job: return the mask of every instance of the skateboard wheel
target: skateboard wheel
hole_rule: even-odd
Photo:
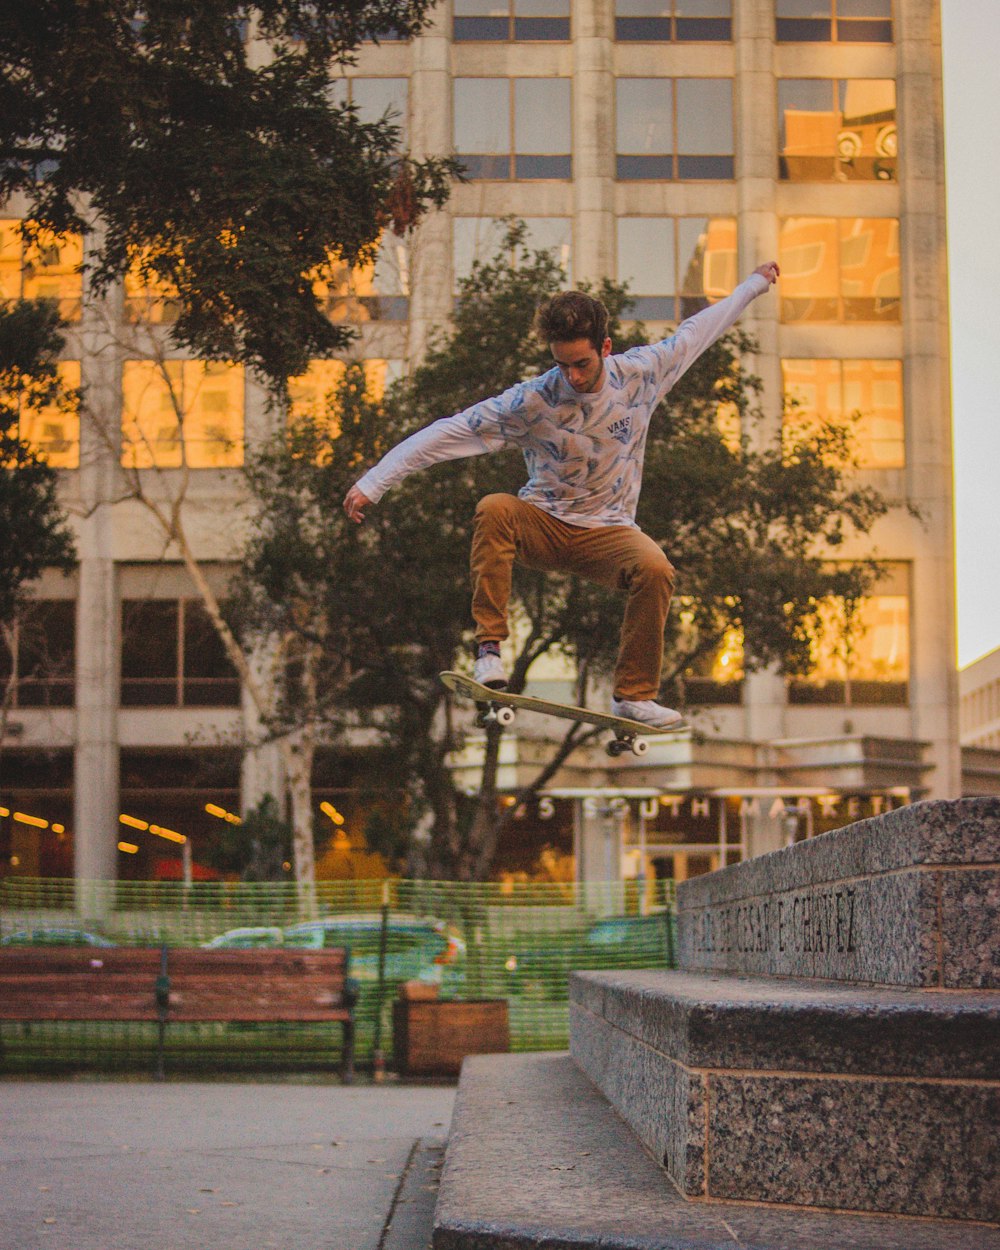
[[[507,707],[500,707],[495,710],[495,719],[498,725],[502,727],[506,727],[512,724],[515,719],[515,712],[513,708]]]
[[[648,752],[649,744],[645,739],[635,739],[631,744],[631,749],[633,754],[638,757],[644,756]]]

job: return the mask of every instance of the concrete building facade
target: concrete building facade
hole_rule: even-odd
[[[962,792],[955,651],[951,436],[939,2],[928,0],[446,0],[421,38],[364,47],[340,89],[364,111],[395,110],[413,155],[459,153],[471,176],[408,242],[386,237],[377,266],[329,292],[331,313],[358,323],[358,353],[381,380],[417,361],[434,328],[447,322],[458,277],[495,244],[500,217],[521,217],[536,245],[554,248],[572,284],[608,275],[629,281],[649,333],[659,334],[772,256],[783,266],[778,292],[754,302],[743,321],[759,347],[749,366],[762,380],[769,433],[777,434],[790,409],[809,420],[857,412],[862,476],[898,505],[844,559],[875,553],[884,567],[853,649],[837,646],[837,605],[810,679],[791,683],[775,672],[741,676],[737,646],[691,680],[700,697],[693,736],[657,741],[642,760],[579,750],[527,822],[540,846],[555,823],[581,877],[697,872],[915,797],[954,797]],[[27,292],[41,273],[74,315],[66,368],[79,371],[91,420],[37,436],[63,470],[63,496],[75,519],[80,562],[74,579],[46,578],[37,589],[52,629],[73,637],[56,676],[22,684],[3,749],[2,803],[46,822],[46,828],[5,820],[4,871],[100,878],[171,871],[178,850],[122,852],[119,842],[148,845],[150,826],[211,837],[205,803],[231,813],[281,782],[274,759],[244,761],[236,745],[253,710],[207,636],[197,592],[152,507],[122,494],[123,471],[161,502],[184,490],[186,539],[220,590],[241,538],[239,467],[243,447],[270,430],[273,418],[252,378],[168,356],[204,435],[183,466],[147,362],[164,351],[167,306],[157,294],[128,288],[81,305],[67,250],[30,263],[11,234],[21,206],[4,207],[4,280]],[[524,780],[545,743],[519,729],[504,740],[504,788]],[[473,737],[454,765],[457,785],[473,785],[479,748]],[[316,795],[350,802],[350,783],[332,767]],[[327,363],[298,383],[302,403],[331,375]],[[559,672],[539,673],[538,690],[565,693]],[[127,839],[122,814],[139,821]]]

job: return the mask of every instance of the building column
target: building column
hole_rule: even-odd
[[[449,29],[450,6],[442,6],[432,23],[412,44],[412,67],[409,79],[411,130],[410,145],[414,159],[448,155],[452,150],[452,100]],[[426,350],[431,330],[450,321],[454,282],[452,256],[450,216],[448,210],[432,210],[423,220],[414,234],[410,257],[411,282],[408,357],[412,363],[421,360]]]
[[[935,766],[929,778],[929,798],[956,798],[962,791],[959,742],[953,500],[943,135],[937,123],[942,114],[939,0],[898,0],[895,11],[898,114],[907,120],[903,134],[904,158],[900,162],[900,245],[905,369],[904,406],[907,422],[906,460],[910,486],[908,495],[921,511],[922,527],[914,527],[914,541],[922,556],[915,564],[911,596],[911,696],[914,718],[914,737],[931,743],[929,755]]]
[[[775,207],[777,192],[778,136],[773,60],[774,38],[773,7],[769,0],[745,0],[734,8],[736,127],[739,279],[778,254],[778,221]],[[758,341],[758,351],[744,362],[748,370],[763,379],[764,389],[761,401],[766,416],[758,437],[768,443],[780,432],[782,413],[782,391],[779,338],[780,310],[778,288],[773,288],[750,305],[740,324]],[[744,682],[745,733],[753,741],[768,741],[784,735],[786,692],[784,680],[774,669],[749,675]]]
[[[573,269],[575,282],[594,281],[616,274],[614,180],[614,150],[615,86],[613,52],[613,6],[596,0],[576,0],[572,6],[573,84],[573,180],[574,212]]]

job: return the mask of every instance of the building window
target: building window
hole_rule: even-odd
[[[570,0],[454,0],[453,38],[456,42],[469,41],[567,41],[570,36]]]
[[[733,86],[731,79],[619,78],[616,84],[616,175],[619,180],[662,180],[675,179],[726,180],[734,178]]]
[[[358,324],[373,321],[405,321],[409,315],[409,244],[405,238],[386,229],[371,260],[352,267],[335,258],[314,275],[313,289],[327,316],[332,320]]]
[[[615,38],[619,41],[637,41],[641,42],[664,41],[690,42],[699,41],[729,41],[732,37],[732,0],[615,0]]]
[[[0,219],[0,299],[7,301],[22,299],[48,299],[56,302],[61,317],[67,321],[78,321],[81,315],[83,246],[81,236],[73,233],[58,237],[46,231],[40,232],[37,241],[29,242],[22,238],[20,219]]]
[[[340,422],[336,407],[336,396],[344,378],[347,363],[340,360],[314,359],[305,373],[289,380],[290,405],[288,419],[290,425],[305,417],[326,424],[331,438],[336,438],[340,431]],[[387,388],[403,374],[404,361],[372,358],[362,361],[367,393],[375,403],[381,400]]]
[[[458,78],[454,80],[454,147],[470,178],[493,180],[569,179],[572,175],[571,94],[569,78]]]
[[[831,218],[801,217],[782,220],[779,239],[779,258],[782,274],[781,320],[785,322],[899,322],[900,316],[899,222],[891,218]]]
[[[19,418],[19,438],[54,469],[74,469],[79,467],[80,447],[80,425],[78,399],[81,376],[80,361],[57,362],[57,371],[61,388],[70,396],[66,401],[30,410],[22,409]]]
[[[876,705],[903,706],[907,704],[910,665],[909,590],[908,567],[902,564],[884,565],[882,575],[872,592],[862,602],[851,604],[837,597],[816,605],[819,634],[811,649],[811,667],[807,676],[789,681],[789,701],[793,704]]]
[[[123,367],[122,464],[127,468],[222,468],[243,464],[244,414],[244,383],[242,366],[218,362],[125,360]]]
[[[125,707],[232,707],[240,705],[240,683],[219,636],[200,600],[127,600],[121,606],[121,704]]]
[[[0,632],[0,695],[7,693],[7,706],[14,709],[74,706],[75,628],[75,602],[71,600],[32,600],[27,603],[11,626]]]
[[[456,290],[460,281],[470,275],[474,263],[484,264],[492,261],[500,250],[507,227],[507,222],[488,217],[454,217],[453,222],[453,270]],[[562,269],[567,285],[572,285],[572,219],[559,217],[531,217],[522,219],[526,228],[525,245],[530,251],[549,251]],[[512,254],[507,260],[516,265],[518,258]]]
[[[737,223],[734,217],[619,217],[617,221],[617,276],[619,281],[628,283],[633,306],[626,313],[640,320],[676,321],[691,315],[733,291],[737,281]]]
[[[898,148],[895,81],[891,80],[862,79],[840,80],[810,79],[783,79],[778,82],[780,137],[779,175],[782,180],[807,181],[895,180]]]
[[[782,362],[785,425],[787,429],[808,431],[831,424],[852,423],[853,444],[859,467],[868,469],[901,468],[905,463],[902,362],[898,360],[859,359],[787,359]]]
[[[375,123],[386,119],[399,130],[399,148],[405,148],[408,134],[408,79],[398,77],[359,77],[340,77],[331,84],[331,96],[336,104],[353,103],[356,107],[359,119],[364,123]]]
[[[776,38],[778,42],[892,43],[893,38],[891,0],[775,0]]]
[[[744,678],[744,651],[742,631],[732,627],[716,647],[700,657],[685,672],[682,680],[684,705],[741,704]]]

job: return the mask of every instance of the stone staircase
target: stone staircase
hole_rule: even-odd
[[[1000,1250],[1000,800],[978,799],[913,805],[689,882],[678,891],[680,972],[574,973],[571,978],[571,1056],[481,1056],[466,1062],[435,1217],[434,1250],[572,1250],[685,1250],[720,1246],[789,1250]]]

